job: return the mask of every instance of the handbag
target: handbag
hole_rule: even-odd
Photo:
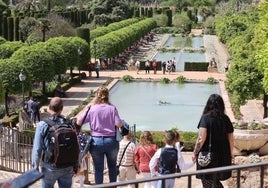
[[[212,137],[211,131],[211,127],[210,130],[210,134],[209,145],[209,149],[208,153],[207,151],[200,151],[198,155],[198,160],[197,158],[198,163],[201,167],[205,167],[209,165],[211,163],[212,159],[211,144],[211,135]]]
[[[123,157],[128,146],[131,142],[129,142],[126,146],[120,159],[119,163],[116,167],[116,174],[119,175],[120,171],[119,172],[119,168],[121,164]]]

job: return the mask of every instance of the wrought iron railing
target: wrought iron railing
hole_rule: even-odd
[[[191,188],[192,186],[193,177],[194,177],[199,174],[212,174],[214,178],[213,188],[214,187],[216,187],[216,183],[215,179],[216,175],[220,172],[228,171],[232,171],[232,173],[236,173],[237,174],[233,177],[236,181],[236,185],[231,187],[232,188],[240,188],[241,186],[241,171],[249,169],[253,169],[258,170],[259,174],[258,178],[254,179],[254,183],[259,185],[250,188],[268,188],[267,181],[265,185],[263,180],[267,179],[268,173],[268,162],[261,162],[259,163],[240,165],[235,165],[217,168],[213,168],[209,169],[190,172],[175,173],[175,174],[166,175],[155,177],[133,180],[122,182],[110,183],[92,186],[92,187],[97,188],[108,188],[120,186],[125,186],[131,184],[135,185],[136,188],[141,187],[140,185],[143,183],[153,181],[162,181],[162,188],[165,188],[165,181],[168,179],[174,179],[178,178],[187,177],[187,180],[185,181],[185,185],[183,185],[183,188],[187,188],[185,187]],[[200,180],[200,184],[201,186],[201,182]]]

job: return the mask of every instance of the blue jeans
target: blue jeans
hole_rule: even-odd
[[[93,141],[90,152],[92,157],[95,170],[95,183],[98,184],[102,184],[103,182],[104,161],[104,156],[106,156],[108,168],[109,178],[110,182],[116,182],[117,178],[116,168],[117,156],[119,149],[119,142],[117,141],[115,136],[113,137],[93,137]]]
[[[44,177],[41,182],[42,182],[42,188],[54,188],[54,184],[58,181],[58,187],[61,188],[71,188],[72,186],[72,185],[73,167],[71,166],[72,167],[53,169],[45,167],[42,167],[42,172],[44,173]]]

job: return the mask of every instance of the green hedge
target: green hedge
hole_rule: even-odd
[[[208,62],[198,63],[189,62],[185,62],[184,72],[185,71],[207,71],[208,69],[209,64]]]

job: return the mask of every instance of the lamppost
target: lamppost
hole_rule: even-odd
[[[96,53],[97,45],[97,41],[95,39],[93,43],[94,49],[95,62],[96,64]]]
[[[23,70],[21,70],[19,75],[19,79],[22,83],[22,92],[23,100],[22,103],[24,107],[24,81],[26,80],[26,76]]]

